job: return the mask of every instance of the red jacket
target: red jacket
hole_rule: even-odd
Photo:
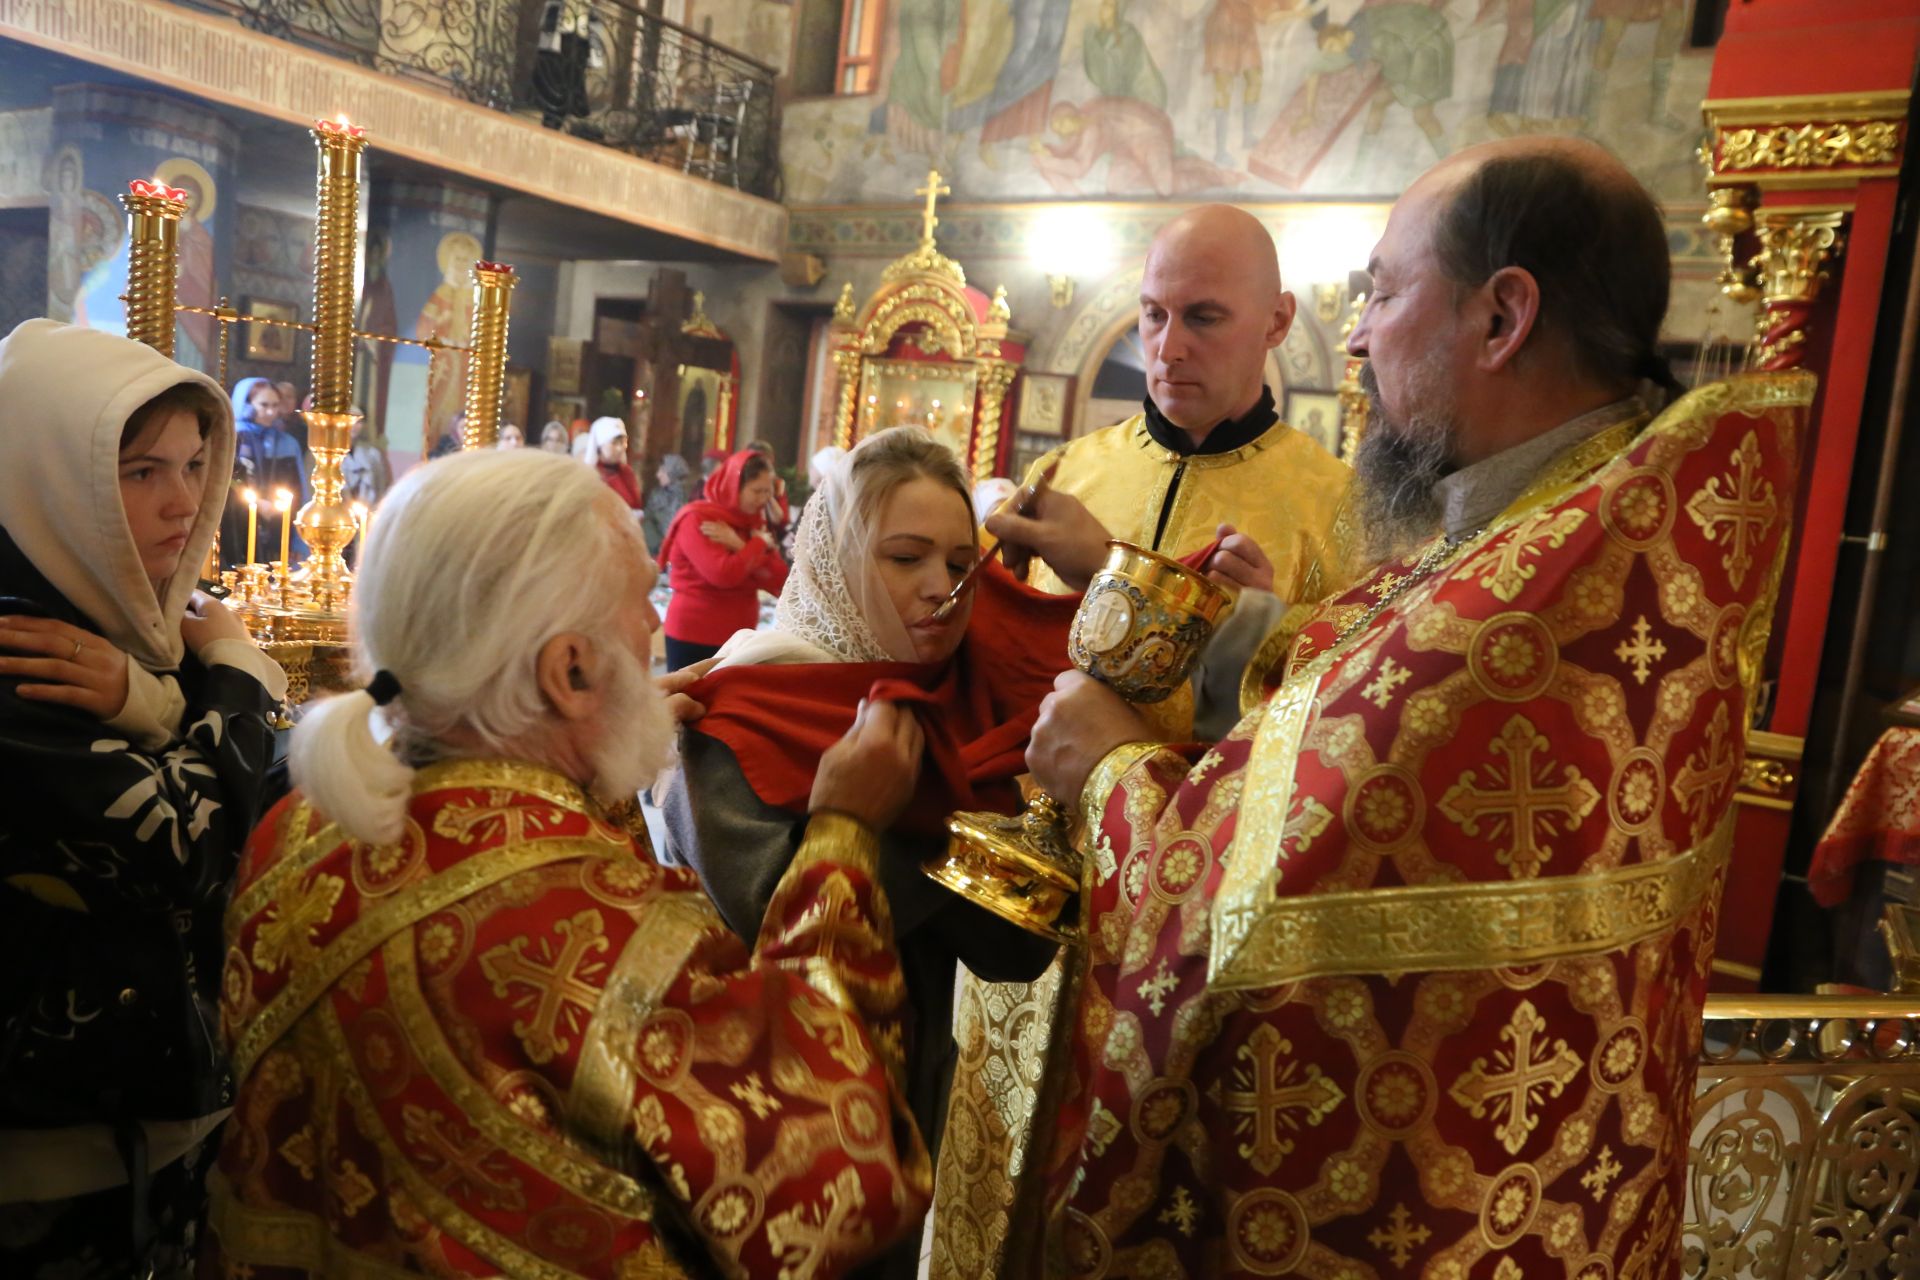
[[[622,462],[616,464],[596,463],[599,475],[621,498],[632,509],[638,510],[643,506],[639,481],[630,465]]]
[[[756,534],[765,524],[759,512],[745,513],[738,506],[741,473],[753,453],[740,450],[706,481],[704,499],[689,503],[677,513],[662,541],[659,560],[668,570],[672,594],[664,624],[665,634],[672,639],[699,645],[721,645],[737,631],[755,629],[759,618],[758,591],[779,594],[789,568],[777,549]],[[700,531],[701,524],[709,521],[724,521],[746,541],[743,549],[733,552]]]

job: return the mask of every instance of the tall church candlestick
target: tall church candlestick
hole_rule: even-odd
[[[475,287],[472,336],[468,359],[463,448],[470,450],[494,447],[498,440],[505,371],[510,298],[518,279],[510,265],[481,261],[472,267]]]
[[[310,550],[300,576],[309,590],[313,607],[325,613],[344,613],[351,576],[342,554],[357,532],[354,519],[342,499],[342,461],[349,451],[356,416],[353,410],[354,321],[359,202],[365,131],[342,120],[317,122],[311,133],[318,151],[317,201],[311,378],[314,408],[305,415],[309,428],[309,446],[314,457],[311,500],[301,509],[296,523]]]
[[[126,322],[128,336],[143,342],[171,359],[174,352],[178,226],[186,209],[187,193],[153,181],[135,180],[129,184],[129,193],[118,198],[129,216],[129,250]]]

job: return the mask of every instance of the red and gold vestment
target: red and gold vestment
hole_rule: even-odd
[[[294,794],[273,812],[251,840],[228,914],[222,1013],[240,1087],[215,1176],[206,1272],[252,1276],[513,1275],[517,1277],[831,1276],[877,1253],[921,1221],[931,1188],[927,1153],[897,1094],[905,995],[885,899],[875,888],[876,839],[851,818],[818,814],[774,898],[752,955],[715,913],[692,872],[661,865],[564,778],[527,765],[471,761],[430,766],[418,775],[403,840],[375,847],[348,839]]]
[[[1083,907],[1091,958],[1054,1159],[1049,1225],[1058,1262],[1071,1277],[1323,1276],[1613,1280],[1669,1274],[1677,1248],[1701,1009],[1749,703],[1784,555],[1811,376],[1746,376],[1687,395],[1657,418],[1613,426],[1564,454],[1489,528],[1456,544],[1438,539],[1324,606],[1294,643],[1284,682],[1221,743],[1203,752],[1135,744],[1103,760],[1082,796],[1091,855]]]

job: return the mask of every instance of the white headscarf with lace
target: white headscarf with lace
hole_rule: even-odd
[[[738,633],[722,647],[716,667],[759,664],[917,662],[911,635],[901,619],[880,576],[873,549],[875,533],[872,523],[880,504],[863,513],[854,476],[864,456],[900,442],[895,433],[916,432],[929,445],[938,448],[923,428],[901,427],[875,434],[824,466],[822,482],[806,503],[795,537],[794,564],[777,603],[772,630]]]

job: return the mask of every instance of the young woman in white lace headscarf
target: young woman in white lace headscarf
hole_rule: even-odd
[[[878,693],[916,707],[931,746],[914,807],[887,833],[881,869],[916,1017],[908,1097],[930,1145],[938,1141],[952,1068],[951,1003],[957,961],[991,981],[1030,981],[1047,966],[1053,947],[937,886],[919,868],[945,847],[944,818],[957,808],[1016,808],[1020,797],[1013,783],[1034,711],[1065,662],[1065,640],[1075,601],[1030,591],[992,564],[975,580],[981,584],[943,624],[930,617],[977,556],[968,480],[951,452],[919,428],[898,428],[874,435],[831,465],[801,514],[793,564],[770,630],[736,635],[692,694],[708,711],[682,737],[683,768],[664,788],[669,856],[695,867],[729,925],[747,938],[756,936],[768,899],[793,855],[822,733],[849,722],[861,700]]]

